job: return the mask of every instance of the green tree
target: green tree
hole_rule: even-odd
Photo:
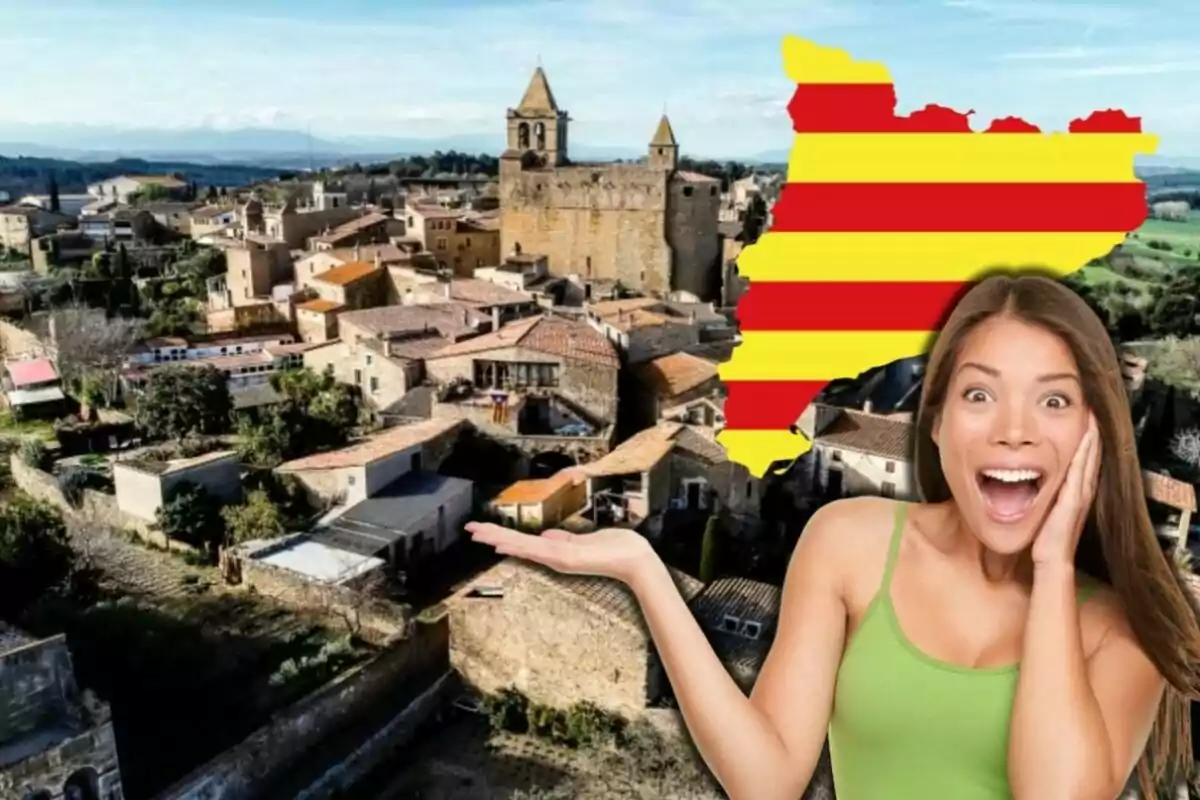
[[[712,515],[707,520],[702,540],[699,573],[698,577],[704,583],[708,583],[715,579],[716,575],[717,561],[719,557],[720,531],[720,520],[716,515]]]
[[[189,482],[184,482],[177,485],[156,512],[156,525],[169,538],[198,548],[213,549],[223,541],[225,535],[222,516],[219,504],[203,487]]]
[[[51,172],[48,180],[47,189],[47,193],[49,197],[49,210],[55,213],[61,213],[61,205],[59,193],[59,188],[56,173]]]
[[[212,366],[196,367],[179,365],[162,367],[151,372],[145,388],[137,401],[135,422],[149,437],[157,439],[181,439],[191,436],[219,434],[228,431],[231,419],[232,401],[224,375]]]
[[[748,246],[756,242],[761,235],[766,225],[768,213],[766,203],[760,195],[756,194],[749,199],[743,222],[742,237],[743,246]]]
[[[265,490],[258,489],[250,492],[243,503],[225,507],[222,512],[227,532],[227,543],[238,544],[248,541],[275,538],[285,533],[284,520],[279,508],[274,504]]]
[[[73,564],[73,556],[61,511],[50,505],[21,494],[0,505],[0,616],[10,617],[33,601],[45,591],[61,584],[70,574]]]

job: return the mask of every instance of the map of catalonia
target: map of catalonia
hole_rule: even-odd
[[[983,132],[972,132],[969,113],[931,104],[908,115],[896,115],[896,90],[883,63],[856,61],[845,52],[789,36],[782,45],[786,71],[797,87],[788,109],[795,133],[786,183],[774,209],[771,229],[739,256],[738,270],[751,283],[736,309],[743,339],[718,372],[727,390],[726,425],[717,438],[732,459],[760,478],[776,461],[790,462],[809,450],[812,442],[792,427],[827,382],[925,352],[942,320],[969,282],[991,267],[1033,267],[1062,276],[1107,253],[1143,222],[1147,213],[1146,187],[1134,174],[1134,155],[1154,153],[1158,139],[1141,131],[1141,119],[1117,110],[1097,111],[1071,122],[1067,132],[1047,133],[1019,118],[996,119]]]

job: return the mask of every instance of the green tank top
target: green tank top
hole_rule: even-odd
[[[1019,670],[1019,665],[994,668],[967,668],[940,661],[919,650],[903,633],[891,601],[890,586],[904,527],[906,505],[899,502],[881,587],[846,649],[838,674],[829,737],[834,786],[838,800],[923,800],[948,797],[957,800],[998,800],[1012,797],[1006,772],[1010,723]],[[1080,584],[1079,603],[1084,602],[1096,586],[1090,581]]]

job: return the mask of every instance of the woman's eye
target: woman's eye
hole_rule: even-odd
[[[1046,402],[1048,406],[1053,409],[1065,409],[1071,405],[1069,398],[1068,398],[1063,395],[1053,395],[1046,399]]]
[[[978,389],[968,389],[963,396],[966,401],[971,403],[984,402],[987,398],[986,393]]]

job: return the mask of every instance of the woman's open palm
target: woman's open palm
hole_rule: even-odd
[[[561,573],[592,575],[611,578],[629,584],[638,572],[646,567],[656,556],[648,541],[634,530],[611,528],[585,534],[575,534],[564,530],[549,529],[539,534],[529,534],[490,523],[472,522],[465,526],[474,541],[491,546],[499,554],[512,556],[541,564]]]

